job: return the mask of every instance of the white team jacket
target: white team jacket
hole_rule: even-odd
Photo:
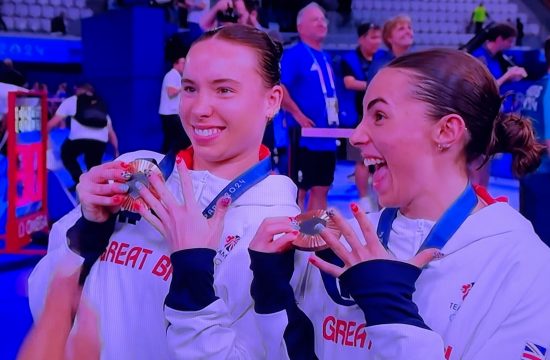
[[[156,230],[145,220],[141,219],[134,225],[117,221],[116,227],[106,251],[94,265],[86,281],[83,293],[99,316],[102,345],[102,359],[130,360],[195,359],[260,359],[265,357],[265,346],[258,334],[250,291],[252,276],[249,266],[248,246],[262,220],[267,217],[278,216],[294,216],[300,212],[296,204],[296,187],[288,177],[271,175],[256,185],[231,204],[228,211],[219,250],[215,260],[214,288],[219,299],[200,311],[184,312],[164,307],[164,301],[169,289],[172,270],[167,244]],[[66,232],[80,216],[79,207],[58,221],[52,228],[47,255],[37,265],[29,280],[29,298],[31,310],[35,318],[40,314],[51,275],[62,257],[67,256],[81,258],[67,247]],[[206,207],[210,202],[229,182],[204,171],[191,171],[195,194],[201,206]],[[163,155],[147,151],[139,151],[123,155],[120,159],[126,162],[136,158],[154,158],[159,162]],[[181,202],[181,187],[178,173],[174,170],[166,184]],[[226,241],[236,245],[229,251],[224,247]]]
[[[494,203],[469,216],[442,250],[445,255],[444,259],[432,261],[422,272],[417,281],[413,301],[418,306],[420,315],[431,331],[410,325],[396,324],[365,326],[364,314],[349,295],[344,294],[336,280],[324,282],[317,267],[308,266],[301,288],[306,290],[296,293],[297,303],[313,324],[315,331],[315,351],[319,359],[457,360],[522,359],[524,354],[536,354],[542,359],[550,355],[550,250],[535,234],[530,223],[506,203]],[[392,226],[389,247],[400,259],[412,258],[432,227],[434,222],[407,219],[399,214]],[[270,347],[273,360],[288,357],[288,346],[280,333],[277,338],[276,329],[287,327],[288,319],[284,311],[258,317],[264,324],[260,329],[272,340]],[[337,303],[328,293],[331,283],[337,291]],[[376,226],[380,213],[369,216]],[[353,220],[356,233],[361,234],[357,222]]]

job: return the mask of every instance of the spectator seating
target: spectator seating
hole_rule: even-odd
[[[370,21],[380,23],[398,14],[407,14],[412,18],[415,31],[415,44],[421,47],[426,46],[441,46],[456,47],[468,41],[472,36],[468,27],[473,9],[479,4],[479,0],[415,0],[411,1],[389,0],[354,0],[352,4],[352,11],[355,23]],[[492,20],[499,22],[511,21],[515,26],[515,19],[519,17],[525,25],[524,33],[536,35],[540,34],[540,25],[536,23],[529,23],[527,14],[520,12],[518,4],[507,0],[485,0],[484,3]]]
[[[49,33],[51,29],[50,23],[52,18],[64,11],[66,22],[76,21],[93,15],[93,11],[86,6],[86,0],[4,0],[0,6],[0,10],[3,19],[9,31],[44,33]]]

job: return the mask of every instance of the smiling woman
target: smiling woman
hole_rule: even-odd
[[[288,244],[296,238],[291,220],[299,211],[295,202],[297,189],[291,180],[283,176],[271,175],[270,151],[260,145],[265,126],[280,108],[282,91],[279,85],[281,48],[263,32],[247,26],[232,25],[207,32],[193,44],[188,54],[183,78],[180,114],[184,128],[189,135],[193,146],[180,152],[171,166],[160,154],[146,151],[125,154],[114,162],[95,167],[83,176],[77,189],[81,206],[54,225],[50,235],[48,255],[37,265],[30,278],[29,297],[34,316],[41,312],[48,284],[56,264],[64,255],[76,257],[89,273],[82,293],[99,316],[103,359],[261,359],[267,357],[265,339],[259,338],[250,291],[252,274],[249,268],[248,245],[263,218],[274,216],[284,220],[278,231],[285,234],[280,242]],[[165,179],[154,175],[134,174],[127,163],[139,158],[157,161]],[[140,215],[120,210],[121,205],[130,196]]]
[[[550,346],[550,336],[546,329],[550,321],[550,282],[545,280],[550,269],[550,251],[538,237],[529,222],[508,205],[492,199],[485,190],[473,186],[468,182],[467,163],[480,156],[489,157],[500,152],[512,153],[514,171],[520,176],[537,168],[543,148],[536,142],[530,120],[500,113],[501,100],[495,81],[483,65],[468,54],[453,50],[433,50],[404,55],[394,60],[371,80],[364,99],[365,115],[349,140],[360,150],[366,165],[375,165],[374,186],[385,209],[378,213],[366,215],[355,203],[350,206],[355,218],[348,223],[334,209],[327,212],[344,236],[336,239],[328,227],[319,233],[331,249],[315,252],[301,291],[291,294],[287,280],[291,262],[284,250],[266,246],[274,232],[261,225],[249,248],[255,284],[268,284],[272,293],[285,293],[275,301],[281,309],[295,301],[314,327],[316,356],[321,359],[489,359],[543,358]],[[262,329],[282,346],[289,346],[287,332],[302,314],[287,316],[272,310],[262,318],[266,322]],[[257,285],[252,292],[258,308],[268,302],[261,286]]]
[[[230,26],[220,31],[207,32],[190,50],[182,81],[183,89],[180,109],[184,129],[190,135],[196,157],[196,169],[208,170],[220,176],[233,177],[251,166],[257,159],[257,154],[248,150],[259,148],[267,121],[278,112],[282,96],[280,84],[279,62],[270,54],[281,53],[282,48],[267,37],[268,42],[238,31]]]

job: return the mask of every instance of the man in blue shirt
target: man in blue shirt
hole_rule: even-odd
[[[338,125],[338,112],[335,85],[335,80],[329,57],[322,49],[322,44],[327,34],[327,20],[323,9],[313,1],[299,12],[297,18],[297,25],[300,42],[285,50],[281,64],[283,90],[284,88],[283,107],[290,115],[288,126],[290,130],[291,148],[291,156],[297,159],[296,174],[291,167],[291,175],[297,183],[299,189],[298,198],[299,205],[303,210],[306,194],[310,192],[307,210],[318,209],[326,209],[328,190],[333,181],[336,162],[336,143],[334,138],[318,138],[300,137],[301,128],[310,127],[324,128]]]
[[[524,68],[516,66],[509,61],[503,54],[503,52],[510,49],[514,44],[517,34],[516,30],[510,25],[502,23],[492,26],[487,33],[487,39],[484,45],[473,51],[472,55],[484,63],[495,78],[499,86],[509,81],[517,81],[525,78],[527,74]]]
[[[532,119],[536,135],[540,142],[547,147],[543,156],[541,164],[536,172],[521,179],[520,182],[520,211],[525,217],[531,221],[536,232],[546,244],[550,246],[550,224],[548,220],[548,214],[550,207],[550,38],[544,42],[544,50],[548,71],[547,75],[528,88],[523,105],[522,114],[527,116]]]

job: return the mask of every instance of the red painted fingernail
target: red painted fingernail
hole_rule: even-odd
[[[223,197],[221,200],[221,204],[226,207],[231,203],[231,198],[229,197]]]
[[[351,202],[350,207],[353,213],[357,213],[359,210],[358,206],[356,205],[358,204],[352,203]]]
[[[119,204],[123,201],[123,197],[120,195],[117,195],[113,196],[113,201],[115,204]]]
[[[295,230],[291,232],[291,234],[296,235],[300,234],[299,233],[299,231]]]
[[[124,168],[128,168],[130,165],[129,164],[125,162],[121,162],[121,166]]]
[[[176,163],[179,164],[183,161],[183,158],[179,155],[177,155],[176,159]]]
[[[316,260],[314,259],[316,258],[311,257],[309,259],[308,257],[308,262],[314,264]]]

